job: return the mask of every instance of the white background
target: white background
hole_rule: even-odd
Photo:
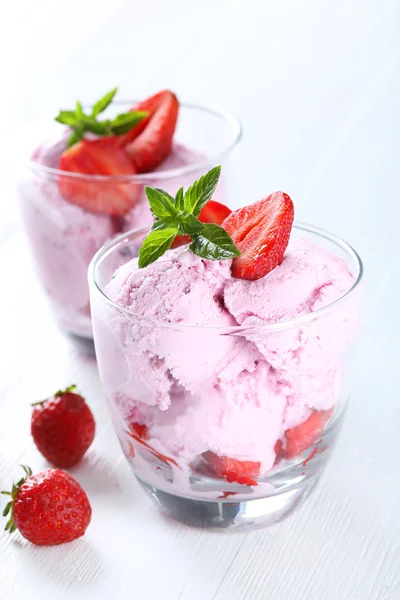
[[[168,1],[21,0],[2,4],[0,55],[2,90],[0,97],[0,175],[3,179],[0,206],[1,339],[0,386],[0,488],[7,488],[22,462],[38,470],[46,467],[29,437],[30,403],[71,382],[78,383],[94,410],[98,424],[97,440],[75,473],[90,496],[94,512],[86,537],[70,545],[48,549],[32,547],[17,535],[0,534],[0,597],[5,600],[120,598],[178,600],[389,600],[400,599],[400,485],[399,462],[400,414],[397,381],[400,360],[398,283],[400,276],[399,194],[400,104],[400,5],[398,0],[172,0]],[[246,134],[236,154],[234,205],[250,203],[276,189],[284,189],[294,198],[298,218],[329,229],[349,240],[365,260],[365,318],[360,350],[362,368],[355,374],[353,399],[336,452],[317,490],[300,511],[278,526],[261,532],[228,536],[195,531],[163,519],[133,481],[108,422],[94,361],[83,359],[55,327],[33,272],[20,226],[10,177],[9,140],[22,122],[41,112],[56,113],[59,108],[69,108],[77,98],[89,103],[117,84],[123,97],[142,97],[168,86],[183,99],[227,108],[241,119]]]

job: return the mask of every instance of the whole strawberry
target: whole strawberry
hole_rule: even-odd
[[[23,537],[38,545],[56,545],[72,541],[84,534],[90,522],[92,511],[87,495],[76,480],[69,474],[58,469],[51,469],[33,476],[30,467],[23,466],[25,477],[13,484],[11,492],[1,492],[12,497],[3,512],[3,516],[10,516],[5,528],[11,533],[18,529]]]
[[[81,395],[74,393],[76,386],[72,385],[64,391],[60,390],[53,396],[41,402],[35,403],[31,421],[31,432],[35,443],[38,449],[47,460],[56,467],[67,468],[76,464],[83,456],[93,441],[95,432],[95,422],[92,412]]]

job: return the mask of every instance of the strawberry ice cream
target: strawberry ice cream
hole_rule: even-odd
[[[91,212],[66,200],[61,194],[57,182],[59,174],[40,171],[40,166],[57,169],[60,156],[65,147],[65,138],[59,142],[39,147],[31,158],[37,165],[35,172],[19,182],[18,189],[21,207],[21,213],[41,280],[54,308],[62,326],[73,333],[90,338],[92,334],[89,305],[89,293],[87,283],[87,268],[94,254],[106,241],[119,232],[141,227],[150,227],[153,219],[143,188],[135,206],[122,218]],[[147,178],[146,184],[158,186],[157,173],[177,169],[196,163],[205,159],[203,155],[179,144],[175,144],[170,155],[155,171],[154,177]],[[180,186],[190,185],[193,176],[185,177],[176,176],[169,179],[163,179],[162,184],[170,193],[175,193]],[[224,192],[220,189],[218,197]]]
[[[90,343],[86,346],[93,351],[91,322],[87,281],[87,268],[95,252],[116,234],[143,227],[150,228],[154,220],[145,193],[145,187],[163,188],[173,196],[182,186],[188,188],[195,177],[202,175],[207,166],[212,166],[216,157],[224,157],[240,138],[240,125],[228,115],[201,107],[181,105],[174,92],[163,90],[137,103],[113,103],[117,87],[89,106],[77,102],[73,110],[61,110],[53,120],[39,120],[29,125],[18,144],[18,153],[28,159],[23,174],[19,177],[18,188],[22,216],[40,277],[63,329]],[[209,223],[226,217],[221,211],[212,212],[205,217]],[[223,200],[224,190],[220,185],[214,198]],[[212,136],[203,135],[206,130],[212,130]]]
[[[109,307],[105,310],[93,302],[96,349],[100,371],[114,422],[124,450],[141,480],[160,489],[188,497],[214,499],[227,490],[239,499],[251,491],[254,497],[265,496],[268,474],[283,460],[292,456],[290,434],[317,422],[308,447],[322,431],[343,392],[342,354],[356,337],[357,308],[353,302],[345,301],[319,318],[289,323],[337,301],[352,287],[355,277],[344,260],[310,239],[294,239],[289,245],[282,263],[264,277],[254,281],[233,278],[230,261],[209,261],[192,254],[187,246],[170,251],[145,269],[138,269],[137,259],[132,259],[117,270],[104,289],[104,294],[123,310]],[[221,473],[221,460],[233,470],[246,468],[256,472],[239,475]],[[205,477],[218,480],[216,486],[202,489],[195,482]]]

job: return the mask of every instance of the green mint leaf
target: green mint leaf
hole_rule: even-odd
[[[132,112],[124,113],[119,115],[114,119],[110,122],[110,126],[112,133],[116,135],[120,135],[128,132],[134,127],[141,121],[148,116],[148,112],[144,111],[130,111]]]
[[[210,260],[223,260],[233,258],[239,256],[240,254],[229,234],[221,227],[215,224],[204,224],[202,231],[198,234],[192,235],[192,242],[190,245],[190,250],[201,257]]]
[[[76,103],[76,116],[78,121],[79,121],[83,120],[84,116],[83,109],[81,104],[78,100]]]
[[[104,122],[97,121],[91,117],[84,116],[83,121],[83,125],[85,130],[100,136],[107,136],[112,134],[110,126],[110,121],[102,121]]]
[[[174,197],[167,192],[168,191],[163,190],[160,188],[154,188],[156,191],[161,193],[169,199],[174,206],[175,206],[175,201]]]
[[[68,125],[73,127],[74,126],[78,123],[78,120],[75,111],[60,111],[58,116],[54,118],[56,121],[62,124]]]
[[[72,128],[74,131],[66,144],[69,147],[81,140],[87,132],[100,136],[120,135],[128,132],[134,127],[143,119],[148,116],[148,111],[131,111],[119,115],[112,120],[108,120],[98,121],[97,116],[107,108],[112,101],[118,89],[116,87],[94,104],[91,115],[85,114],[81,103],[77,100],[75,111],[60,111],[55,120]]]
[[[178,191],[175,198],[175,204],[176,208],[180,211],[183,211],[184,209],[184,194],[183,187],[178,190]]]
[[[226,231],[217,224],[199,222],[198,216],[202,207],[208,202],[216,187],[220,174],[221,167],[216,167],[193,184],[184,195],[183,187],[178,190],[175,199],[168,193],[163,190],[146,186],[145,189],[155,221],[150,232],[139,251],[139,268],[145,267],[152,263],[164,254],[170,247],[177,234],[190,235],[192,240],[189,249],[200,257],[210,260],[218,260],[231,259],[241,254]]]
[[[139,251],[139,259],[138,264],[139,268],[143,268],[154,262],[166,252],[170,247],[174,239],[178,233],[178,229],[175,225],[170,227],[160,228],[150,231],[149,235],[145,238]]]
[[[177,228],[176,220],[173,217],[169,218],[156,219],[153,224],[151,230],[152,231],[167,229],[172,228]]]
[[[67,144],[67,146],[68,148],[72,146],[78,142],[83,139],[83,131],[77,130],[75,130],[68,139]]]
[[[187,213],[182,216],[179,222],[180,233],[192,235],[199,233],[203,230],[205,225],[198,220],[193,214]]]
[[[116,94],[118,90],[117,86],[116,88],[107,93],[99,100],[93,105],[92,112],[92,116],[95,117],[102,112],[110,105]]]
[[[174,217],[179,213],[174,205],[174,201],[172,197],[166,192],[162,190],[153,188],[146,186],[145,189],[149,202],[152,212],[155,216],[160,218],[167,217]]]
[[[197,217],[200,213],[201,210],[211,198],[214,192],[219,180],[221,170],[220,166],[212,168],[206,175],[201,177],[190,186],[186,192],[184,198],[184,206],[186,211],[193,214]]]

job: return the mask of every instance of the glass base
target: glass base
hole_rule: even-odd
[[[161,490],[154,486],[147,483],[136,475],[139,482],[144,489],[157,503],[164,513],[173,519],[192,527],[218,531],[224,530],[245,531],[267,527],[279,522],[288,516],[298,507],[311,491],[317,482],[317,477],[302,481],[301,485],[296,486],[289,490],[278,493],[269,497],[237,502],[227,499],[221,502],[197,500],[174,495]]]

